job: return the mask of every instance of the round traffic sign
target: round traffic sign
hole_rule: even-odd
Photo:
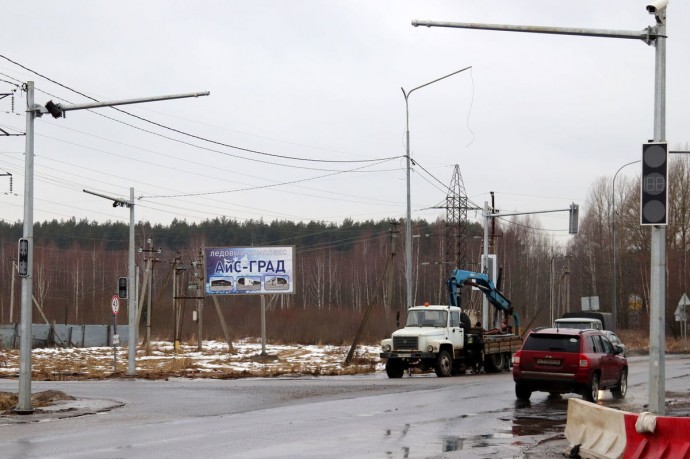
[[[119,310],[119,299],[117,295],[113,295],[111,302],[111,306],[113,314],[116,315],[118,314]]]

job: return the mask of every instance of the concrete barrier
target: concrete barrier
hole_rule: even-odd
[[[640,429],[636,429],[636,425],[639,415],[627,413],[624,420],[625,425],[627,445],[623,459],[690,459],[690,418],[684,417],[678,417],[656,416],[653,432],[639,432]]]
[[[568,404],[567,422],[565,432],[571,449],[579,444],[579,454],[581,458],[664,459],[690,459],[690,417],[655,416],[648,413],[636,414],[616,410],[595,404],[576,398],[569,398]]]
[[[622,458],[626,448],[626,435],[625,412],[605,407],[576,398],[570,398],[568,402],[567,419],[565,434],[572,448],[580,444],[579,453],[582,458],[595,458],[599,459],[606,458]]]

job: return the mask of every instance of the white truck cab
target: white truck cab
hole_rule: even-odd
[[[461,309],[455,306],[435,305],[411,307],[407,312],[407,319],[405,327],[394,332],[390,338],[382,340],[381,345],[386,357],[411,359],[430,360],[435,362],[441,350],[445,350],[447,354],[444,368],[437,368],[437,372],[445,373],[450,371],[449,365],[456,353],[464,348],[464,331],[461,325]],[[393,374],[402,373],[401,369],[396,368]]]

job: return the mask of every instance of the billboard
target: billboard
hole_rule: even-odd
[[[289,293],[294,293],[294,273],[293,266],[295,250],[294,246],[271,246],[267,247],[234,247],[228,248],[214,247],[205,249],[205,293],[211,295],[264,294]]]

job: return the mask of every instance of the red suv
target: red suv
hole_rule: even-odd
[[[515,382],[515,392],[518,399],[528,401],[533,391],[543,391],[551,394],[572,393],[581,394],[585,400],[596,403],[599,398],[599,390],[610,389],[615,400],[626,397],[628,365],[620,346],[614,346],[606,337],[605,333],[599,330],[586,330],[562,328],[543,328],[532,331],[525,340],[521,349],[513,356],[513,378]]]

